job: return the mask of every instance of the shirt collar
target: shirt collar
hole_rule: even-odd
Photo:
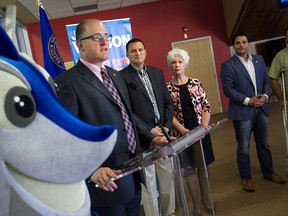
[[[132,64],[131,65],[139,74],[143,76],[144,75],[147,73],[147,68],[145,64],[143,67],[144,71],[141,71],[140,68],[137,67]]]
[[[103,63],[100,68],[98,65],[97,65],[84,60],[85,59],[80,58],[80,61],[90,69],[90,70],[94,72],[98,72],[102,71],[100,70],[101,68],[105,69],[106,72],[106,69]]]
[[[241,62],[245,63],[246,62],[243,57],[240,56],[235,53],[235,54]],[[249,60],[252,61],[252,56],[249,52],[248,55],[248,62]]]

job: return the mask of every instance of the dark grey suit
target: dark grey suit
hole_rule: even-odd
[[[147,215],[159,215],[155,173],[157,176],[159,185],[159,189],[161,213],[163,215],[169,215],[175,213],[174,177],[171,167],[170,159],[166,159],[155,164],[155,166],[151,166],[144,169],[145,173],[146,187],[142,187],[142,200],[146,216]],[[155,116],[152,102],[143,83],[134,67],[130,64],[129,66],[119,72],[124,79],[128,88],[132,109],[132,110],[139,118],[143,120],[146,127],[149,131],[160,124],[155,121]],[[173,114],[173,107],[172,100],[168,91],[161,69],[150,66],[146,66],[146,70],[150,80],[156,100],[160,116],[160,122],[163,126],[169,128],[171,131]],[[140,140],[142,148],[149,149],[150,146],[148,142],[144,142]]]
[[[129,66],[120,71],[121,76],[123,76],[129,91],[130,99],[133,112],[145,122],[145,124],[149,131],[157,125],[155,122],[155,115],[153,110],[153,106],[146,89],[133,66],[130,64]],[[158,68],[150,66],[147,66],[147,72],[149,76],[154,92],[160,114],[160,121],[163,126],[171,129],[172,125],[173,110],[173,106],[171,98],[166,86],[162,71]],[[148,149],[149,147],[149,143],[144,143],[140,142],[143,148]]]
[[[102,165],[104,167],[109,167],[113,169],[117,166],[130,159],[128,151],[128,145],[125,128],[119,106],[110,93],[96,75],[79,60],[76,66],[64,72],[54,79],[58,86],[59,98],[62,103],[75,115],[80,119],[92,125],[113,125],[117,130],[118,134],[116,144],[112,153]],[[133,173],[114,182],[119,186],[114,192],[107,192],[95,187],[95,184],[87,184],[90,193],[92,210],[97,207],[110,206],[126,202],[133,198],[135,191],[135,187],[139,189],[140,181],[135,181]],[[113,81],[118,91],[124,105],[131,119],[133,118],[130,106],[129,95],[125,83],[117,71],[109,67],[106,67],[107,72]],[[137,145],[136,153],[142,152],[137,135],[136,133]],[[135,126],[132,121],[133,126],[136,134]]]

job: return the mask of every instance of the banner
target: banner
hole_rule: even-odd
[[[110,51],[108,60],[104,64],[113,68],[119,71],[125,67],[129,64],[129,60],[126,56],[126,45],[129,40],[132,39],[132,34],[130,22],[129,17],[124,19],[110,20],[106,21],[102,21],[106,28],[108,33],[112,34],[112,38],[109,42]],[[76,38],[75,31],[78,24],[72,24],[70,25],[66,25],[66,28],[69,40],[70,47],[74,64],[76,64],[80,56],[78,48],[76,44]]]
[[[54,79],[57,75],[66,70],[65,65],[61,56],[60,50],[58,46],[58,44],[54,35],[47,16],[45,10],[43,9],[41,3],[39,7],[40,19],[41,36],[42,44],[42,50],[43,54],[44,66],[45,70],[49,73],[52,78]]]

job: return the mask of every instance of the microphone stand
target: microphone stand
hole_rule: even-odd
[[[176,187],[176,191],[178,192],[177,200],[179,204],[182,208],[184,212],[184,216],[189,216],[189,212],[185,194],[184,186],[183,185],[183,181],[181,173],[181,167],[179,159],[177,154],[176,154],[172,157],[172,161],[171,164],[174,175],[174,179],[175,181],[174,186]],[[172,140],[163,126],[160,121],[154,113],[157,123],[161,129],[162,132],[168,141],[169,142],[168,145],[172,142]]]

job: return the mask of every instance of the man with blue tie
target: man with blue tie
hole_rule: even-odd
[[[256,55],[251,55],[248,51],[248,35],[244,32],[237,32],[232,38],[232,44],[236,54],[222,64],[220,75],[222,82],[222,86],[225,96],[229,98],[229,105],[228,118],[233,120],[233,122],[236,138],[238,144],[237,151],[237,163],[243,190],[250,192],[255,191],[255,186],[252,180],[250,160],[250,140],[252,132],[255,140],[258,158],[263,176],[264,179],[277,183],[285,183],[288,179],[274,173],[272,160],[272,156],[268,142],[268,107],[267,102],[270,91],[269,80],[266,69],[266,66],[262,56]]]

